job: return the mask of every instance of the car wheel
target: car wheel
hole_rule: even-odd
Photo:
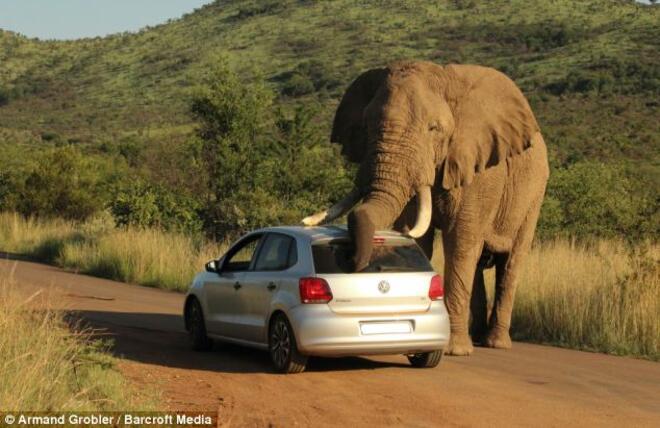
[[[269,348],[271,359],[276,370],[281,373],[299,373],[305,370],[307,361],[307,357],[299,353],[297,348],[296,341],[292,327],[286,317],[282,314],[277,314],[270,325],[269,332]]]
[[[193,299],[189,305],[188,314],[189,337],[191,344],[193,350],[200,351],[207,351],[212,349],[213,341],[207,335],[202,309],[198,300]]]
[[[407,355],[408,359],[413,367],[420,368],[433,368],[437,366],[440,362],[442,358],[443,354],[443,350],[432,351],[432,352],[412,354],[413,355]]]

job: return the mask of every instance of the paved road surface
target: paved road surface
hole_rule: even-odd
[[[183,295],[70,273],[53,267],[5,258],[0,261],[0,276],[7,277],[12,269],[16,287],[27,293],[41,290],[61,307],[79,311],[82,316],[114,338],[116,354],[123,358],[120,368],[138,386],[155,387],[163,391],[166,406],[173,409],[218,410],[226,426],[488,426],[660,426],[660,363],[519,343],[510,351],[478,348],[472,357],[445,357],[438,368],[430,370],[411,369],[403,356],[368,358],[312,359],[308,371],[300,375],[286,376],[272,373],[265,353],[224,345],[209,353],[195,353],[188,349],[180,315]]]

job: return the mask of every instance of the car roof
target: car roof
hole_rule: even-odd
[[[347,226],[343,225],[305,226],[294,226],[280,226],[263,228],[253,232],[277,232],[284,233],[313,241],[311,242],[322,240],[345,238],[349,237]],[[376,231],[376,236],[388,238],[398,238],[412,241],[412,239],[398,232],[389,230]]]

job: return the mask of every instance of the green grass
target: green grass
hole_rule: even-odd
[[[49,300],[49,296],[34,295],[30,297],[21,292],[11,279],[1,278],[0,283],[0,401],[3,411],[102,411],[150,410],[155,408],[156,393],[152,391],[139,391],[128,383],[115,366],[115,359],[108,354],[108,345],[91,339],[91,332],[71,327],[63,318],[63,314],[44,305],[42,301]]]

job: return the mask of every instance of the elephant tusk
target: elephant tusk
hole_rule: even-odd
[[[430,226],[432,212],[431,191],[430,186],[422,186],[417,189],[417,199],[418,197],[417,206],[418,208],[415,226],[408,232],[408,236],[414,238],[418,238],[424,235]]]
[[[309,216],[303,219],[302,222],[305,226],[315,226],[321,224],[328,223],[343,215],[355,206],[361,198],[361,192],[355,187],[349,194],[328,209]]]

